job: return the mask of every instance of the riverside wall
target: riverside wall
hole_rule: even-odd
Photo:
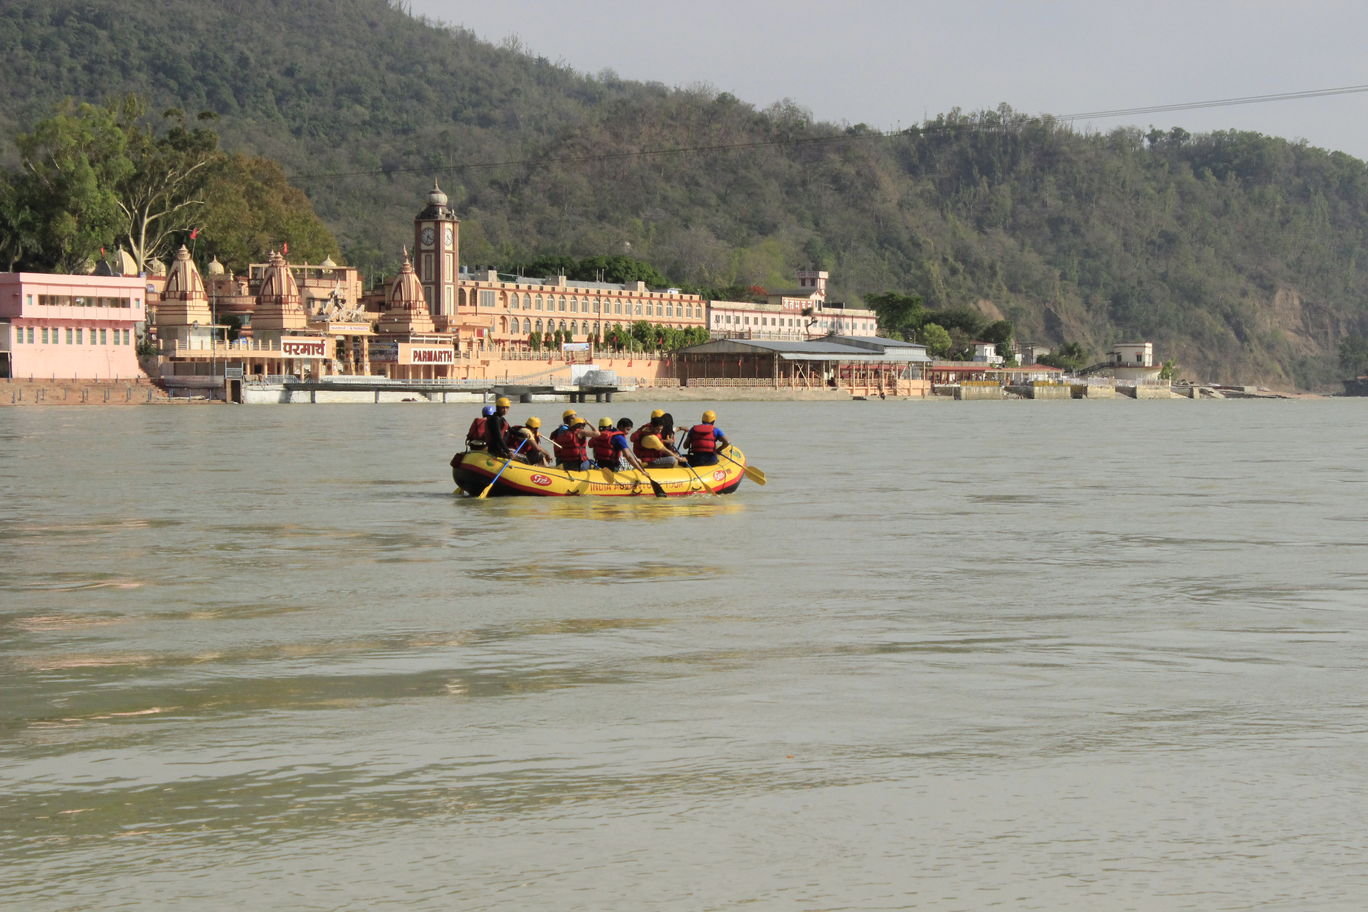
[[[0,406],[139,405],[153,403],[166,403],[171,401],[166,392],[146,378],[114,380],[52,379],[46,380],[10,379],[0,380]]]

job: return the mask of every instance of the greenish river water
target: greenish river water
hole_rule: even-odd
[[[1368,399],[1301,402],[722,403],[719,423],[771,480],[732,495],[668,501],[454,497],[447,464],[474,410],[448,405],[0,409],[0,906],[17,910],[939,910],[1360,910],[1368,899]],[[650,403],[586,409],[641,419]]]

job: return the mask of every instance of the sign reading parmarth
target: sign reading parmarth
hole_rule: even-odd
[[[415,365],[434,364],[453,364],[455,360],[455,350],[449,346],[420,345],[409,343],[399,343],[398,363]]]
[[[324,358],[326,354],[326,344],[324,338],[294,337],[286,337],[281,339],[281,350],[285,356],[295,358]]]

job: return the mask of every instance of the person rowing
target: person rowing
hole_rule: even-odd
[[[724,432],[716,426],[716,413],[712,410],[706,410],[701,417],[701,422],[689,429],[686,444],[689,450],[688,464],[695,467],[716,465],[718,461],[717,452],[728,445]]]
[[[590,468],[588,441],[596,435],[587,421],[572,414],[563,425],[553,432],[550,439],[553,443],[557,466],[570,470],[585,470]]]
[[[641,443],[646,436],[654,435],[659,437],[660,433],[659,418],[665,414],[662,410],[658,409],[652,412],[647,422],[632,433],[629,439],[632,446],[632,450],[639,460],[644,461],[656,455],[654,451],[646,448]]]
[[[511,449],[508,443],[508,437],[509,425],[506,417],[511,406],[511,400],[505,397],[499,397],[494,404],[495,413],[487,418],[485,439],[487,451],[493,456],[505,458],[511,455]]]
[[[538,417],[533,416],[528,418],[523,426],[515,426],[510,431],[509,442],[512,447],[524,440],[528,442],[518,454],[517,458],[529,464],[541,466],[549,464],[550,458],[541,446],[543,439],[539,432],[542,423]]]
[[[485,405],[480,415],[473,420],[468,430],[466,440],[466,446],[468,450],[482,450],[486,448],[486,431],[489,418],[495,414],[495,405]]]
[[[611,418],[605,417],[599,420],[599,432],[590,442],[595,461],[599,467],[620,472],[624,460],[633,467],[643,471],[645,468],[633,452],[628,435],[634,424],[629,418],[621,418],[615,427]]]

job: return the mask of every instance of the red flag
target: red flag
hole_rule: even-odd
[[[191,230],[189,237],[193,240],[197,238],[200,231],[201,230],[197,227]]]
[[[282,255],[288,254],[288,242],[284,242],[282,245]]]

